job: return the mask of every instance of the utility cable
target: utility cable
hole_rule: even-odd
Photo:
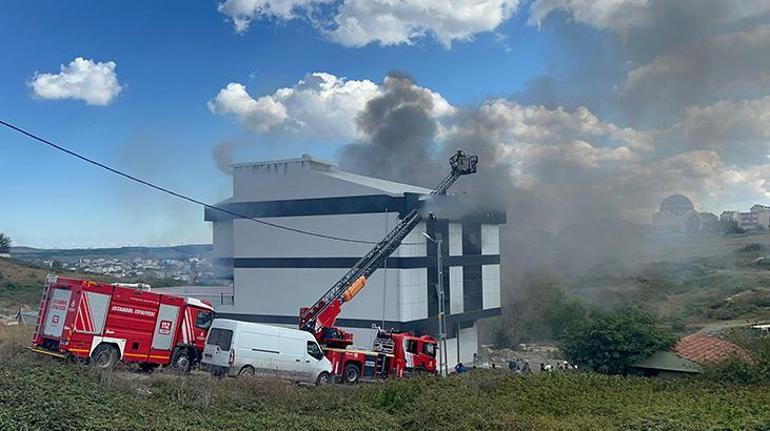
[[[83,161],[135,182],[172,196],[204,207],[213,210],[239,218],[247,219],[257,223],[275,228],[324,239],[343,242],[374,245],[382,243],[380,242],[361,240],[336,236],[295,228],[250,217],[228,209],[209,204],[142,179],[84,156],[76,152],[56,144],[37,135],[5,121],[0,120],[0,124],[30,138]],[[420,243],[403,243],[400,245],[416,245]]]

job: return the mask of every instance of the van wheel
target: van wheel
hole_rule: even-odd
[[[255,370],[252,366],[246,365],[239,371],[238,376],[254,376],[255,374]]]
[[[329,373],[325,372],[321,372],[323,373],[320,373],[316,380],[316,386],[324,385],[327,384],[332,383],[332,380]]]
[[[120,359],[120,352],[114,345],[108,344],[101,344],[92,352],[91,359],[92,364],[101,369],[110,369],[114,368]]]
[[[187,350],[188,349],[179,349],[174,351],[171,361],[171,365],[174,370],[180,373],[184,373],[185,374],[190,372],[192,365],[192,360]]]
[[[360,378],[360,371],[357,365],[351,363],[345,366],[343,374],[343,378],[345,383],[349,384],[353,384],[358,382]]]

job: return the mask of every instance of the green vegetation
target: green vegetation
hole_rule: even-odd
[[[11,238],[5,234],[4,233],[0,233],[0,253],[10,253],[10,250],[13,242]]]
[[[652,316],[636,312],[626,311],[621,313],[595,313],[589,322],[583,325],[577,325],[565,332],[560,338],[561,349],[569,361],[597,372],[609,374],[626,374],[629,370],[630,365],[639,360],[647,358],[657,351],[670,349],[676,340],[672,334],[660,328]]]
[[[299,387],[285,382],[254,379],[214,379],[204,375],[176,376],[157,373],[149,376],[126,371],[104,372],[21,351],[29,339],[28,328],[0,328],[0,429],[29,430],[101,430],[124,429],[149,430],[222,429],[235,430],[272,429],[339,430],[611,430],[692,430],[765,429],[770,421],[770,391],[761,385],[723,384],[696,379],[671,381],[636,377],[607,376],[585,373],[518,376],[502,370],[480,370],[443,380],[433,377],[396,379],[383,383],[352,386]]]
[[[570,296],[605,309],[637,308],[654,314],[671,329],[680,332],[690,332],[709,322],[731,320],[770,319],[770,268],[768,254],[770,247],[770,234],[728,236],[710,236],[653,242],[637,248],[638,259],[621,261],[609,260],[578,277],[564,279],[564,287]]]
[[[40,300],[42,286],[48,272],[44,269],[28,265],[12,259],[0,259],[0,307],[15,307],[19,305],[32,305],[36,306]]]

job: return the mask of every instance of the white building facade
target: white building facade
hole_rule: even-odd
[[[372,326],[437,335],[437,247],[421,234],[443,237],[445,308],[448,312],[448,361],[450,367],[459,362],[471,362],[478,348],[476,320],[500,314],[500,262],[499,225],[505,222],[505,212],[485,211],[456,220],[428,219],[418,225],[384,264],[369,280],[365,289],[349,303],[345,304],[336,324],[352,332],[357,346],[370,347],[374,332]],[[398,222],[401,217],[420,204],[430,190],[341,171],[331,164],[304,156],[298,159],[233,165],[233,197],[219,204],[239,214],[290,227],[322,234],[378,243]],[[247,218],[237,218],[208,208],[204,219],[213,223],[214,255],[219,274],[234,279],[234,310],[223,315],[241,320],[290,326],[297,326],[299,307],[311,305],[373,246],[316,237],[261,224]],[[472,175],[459,181],[473,181]]]

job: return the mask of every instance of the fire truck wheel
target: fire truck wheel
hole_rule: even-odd
[[[360,377],[360,370],[356,364],[351,363],[345,366],[343,374],[344,383],[351,384],[357,383]]]
[[[316,386],[324,385],[327,384],[332,383],[332,380],[329,373],[325,372],[321,372],[323,373],[320,373],[316,380]]]
[[[255,374],[255,370],[252,366],[246,365],[239,371],[238,376],[254,376]]]
[[[95,348],[91,356],[92,363],[97,367],[101,369],[111,369],[115,367],[120,358],[120,352],[114,345],[108,344],[101,344]]]
[[[191,369],[192,365],[192,360],[187,350],[188,349],[179,349],[175,350],[172,356],[171,365],[174,370],[180,373],[189,373]]]

